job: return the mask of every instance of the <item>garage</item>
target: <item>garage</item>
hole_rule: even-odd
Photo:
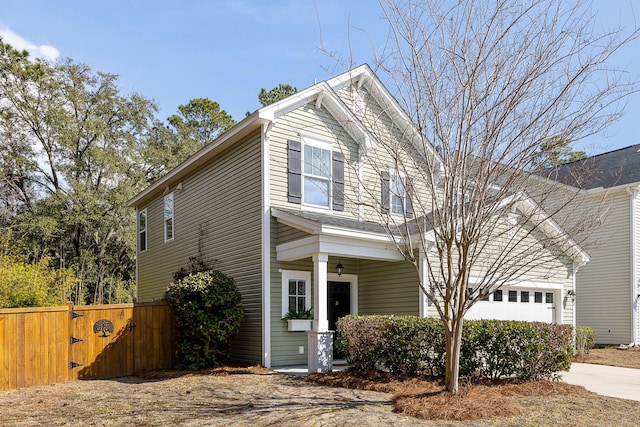
[[[490,295],[488,299],[477,302],[468,312],[464,319],[486,319],[532,321],[537,321],[553,323],[557,322],[556,310],[560,289],[516,286],[504,286]]]

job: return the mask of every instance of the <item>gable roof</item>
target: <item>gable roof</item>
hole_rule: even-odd
[[[598,188],[608,188],[640,182],[640,144],[630,146],[558,166],[549,173],[548,177],[561,183],[586,190]]]
[[[138,206],[177,183],[194,170],[204,165],[218,153],[251,133],[259,131],[263,126],[271,124],[279,117],[311,102],[315,102],[317,107],[324,106],[348,132],[350,136],[365,150],[378,146],[375,138],[338,96],[336,92],[349,85],[365,86],[379,105],[383,106],[393,121],[402,129],[409,129],[409,138],[416,144],[420,139],[420,135],[410,118],[402,109],[395,99],[388,91],[368,65],[364,64],[333,78],[317,83],[312,86],[275,103],[258,109],[207,145],[127,202],[127,206]],[[432,150],[435,159],[440,159],[436,152]]]

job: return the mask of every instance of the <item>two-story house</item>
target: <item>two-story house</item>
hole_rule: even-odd
[[[136,209],[138,220],[137,292],[139,301],[161,299],[175,271],[188,266],[190,258],[204,259],[235,279],[243,296],[246,319],[232,349],[234,357],[270,367],[308,363],[310,372],[331,368],[330,342],[337,318],[349,314],[387,314],[432,316],[437,314],[419,288],[415,269],[407,263],[373,213],[366,197],[376,198],[390,216],[412,217],[414,208],[402,185],[403,173],[379,146],[365,114],[375,114],[375,124],[397,134],[397,143],[409,146],[416,134],[409,118],[366,64],[254,112],[131,200],[129,204]],[[579,250],[574,257],[555,257],[542,275],[532,271],[526,279],[505,287],[474,307],[468,316],[550,321],[573,324],[573,301],[565,296],[574,286],[575,267],[588,258]],[[289,310],[313,308],[314,318],[310,331],[293,331],[283,317]],[[376,157],[382,166],[375,170],[363,159]],[[413,182],[416,192],[425,183]],[[438,157],[433,150],[425,155]],[[431,256],[422,250],[419,257]],[[372,185],[363,188],[367,178]]]

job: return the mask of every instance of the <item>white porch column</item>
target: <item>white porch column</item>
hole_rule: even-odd
[[[328,254],[324,253],[318,253],[313,255],[314,272],[313,313],[313,330],[321,332],[326,332],[329,330],[327,300],[328,296],[327,273]]]
[[[313,330],[308,332],[308,372],[324,372],[332,370],[333,358],[333,331],[329,331],[327,300],[328,295],[327,274],[328,253],[317,253],[312,256],[314,267],[314,276],[313,309],[314,315],[313,326]]]

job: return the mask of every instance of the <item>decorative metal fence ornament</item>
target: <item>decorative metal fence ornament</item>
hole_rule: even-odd
[[[109,320],[105,319],[100,319],[93,325],[93,329],[94,333],[102,333],[101,338],[106,338],[114,332],[114,327],[113,323]]]

